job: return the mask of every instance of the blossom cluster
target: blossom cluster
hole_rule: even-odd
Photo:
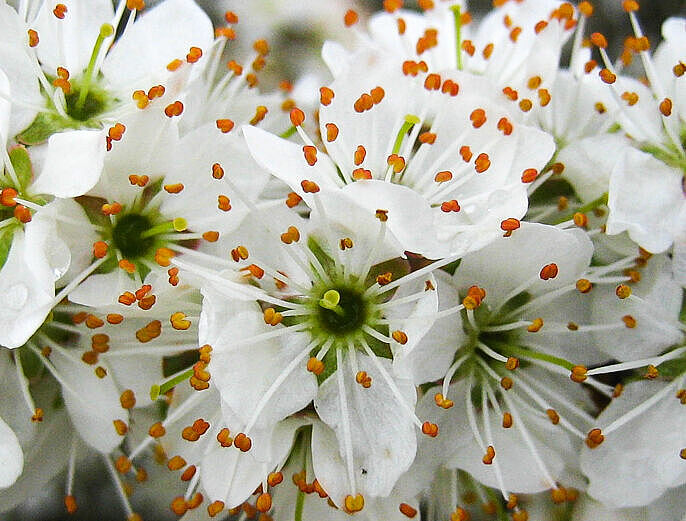
[[[240,43],[244,15],[228,11],[217,28],[194,0],[166,0],[147,8],[143,0],[0,1],[0,512],[11,511],[63,475],[65,509],[70,515],[96,498],[78,496],[74,486],[95,454],[109,474],[128,521],[172,513],[184,519],[362,520],[681,520],[686,507],[686,18],[664,20],[661,42],[650,42],[640,29],[638,1],[618,0],[634,28],[618,57],[609,56],[606,36],[585,29],[594,6],[549,0],[495,0],[492,11],[474,20],[464,0],[421,0],[415,12],[392,0],[367,20],[352,8],[334,21],[341,36],[319,49],[328,69],[270,91],[259,84],[272,49],[266,39]],[[131,505],[143,493],[148,512]]]

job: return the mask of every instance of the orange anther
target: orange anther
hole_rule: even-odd
[[[186,57],[187,62],[190,63],[196,63],[202,57],[203,53],[202,49],[198,47],[192,46],[194,47],[190,47],[189,51]]]
[[[255,125],[262,121],[265,117],[268,112],[268,110],[266,106],[257,106],[256,109],[255,114],[249,123],[252,125]]]
[[[400,330],[396,330],[392,332],[392,338],[398,343],[402,345],[406,344],[408,340],[408,337],[406,333]]]
[[[426,76],[424,84],[424,88],[428,90],[439,90],[441,86],[442,78],[437,74],[433,73]]]
[[[673,104],[671,99],[669,98],[665,98],[660,102],[659,106],[660,112],[666,117],[670,116],[672,112]]]
[[[164,190],[169,193],[172,194],[177,194],[181,192],[184,188],[184,185],[181,183],[175,183],[173,184],[168,184],[163,186]]]
[[[309,166],[313,166],[317,161],[317,147],[310,145],[304,145],[303,148],[303,153],[306,160]]]
[[[279,484],[283,481],[283,474],[280,472],[273,472],[268,475],[267,480],[268,485],[271,487],[277,486]]]
[[[113,421],[114,428],[118,435],[123,436],[128,432],[128,427],[126,423],[122,420],[121,419],[117,419]]]
[[[547,280],[555,278],[558,274],[558,266],[554,263],[546,265],[540,271],[539,275],[542,280]]]
[[[449,171],[441,171],[436,174],[434,178],[434,182],[441,183],[446,182],[452,180],[453,174]]]
[[[14,198],[18,195],[18,191],[11,187],[7,187],[2,189],[0,193],[0,202],[3,206],[12,207],[16,206],[18,204]]]
[[[513,126],[509,119],[505,117],[502,117],[498,122],[497,127],[504,135],[508,136],[512,134],[513,130]]]
[[[232,207],[230,203],[230,199],[227,196],[223,195],[219,195],[217,201],[218,199],[218,209],[222,210],[222,211],[226,212],[230,211]]]
[[[589,432],[585,441],[587,446],[592,449],[598,447],[605,440],[604,436],[600,428],[594,428]]]
[[[59,3],[60,4],[56,4],[55,8],[53,9],[53,13],[56,18],[60,19],[64,19],[68,9],[66,5]]]
[[[627,12],[631,12],[639,10],[639,4],[637,1],[633,0],[624,0],[622,3],[622,8]]]
[[[353,513],[361,511],[364,507],[364,497],[359,493],[354,497],[351,495],[346,495],[344,500],[345,506],[345,510],[349,513]]]
[[[503,417],[502,424],[503,428],[510,428],[513,424],[513,419],[511,413],[507,412],[505,412],[504,414],[503,412]]]
[[[496,454],[495,455],[495,450],[493,446],[489,445],[486,450],[486,454],[483,456],[482,461],[484,464],[488,465],[492,464]]]
[[[212,167],[212,177],[215,179],[222,179],[224,175],[224,171],[222,167],[219,163],[214,163]]]
[[[243,433],[236,434],[234,441],[234,446],[238,448],[242,452],[246,452],[250,450],[252,443],[251,439]]]
[[[487,120],[485,111],[480,108],[474,110],[470,115],[470,119],[474,128],[480,128]]]
[[[162,424],[163,423],[157,422],[150,426],[149,431],[149,435],[154,438],[159,438],[165,435],[166,434],[166,430]]]
[[[367,388],[371,387],[372,379],[365,371],[358,371],[356,374],[356,382],[362,386],[363,388]]]
[[[282,322],[283,318],[281,313],[275,311],[275,309],[270,307],[266,309],[263,313],[263,318],[265,323],[272,326],[275,326]]]
[[[604,35],[603,34],[598,32],[595,32],[591,34],[590,39],[591,43],[596,46],[603,49],[607,48],[608,44],[606,39]]]
[[[446,213],[453,212],[459,212],[461,208],[457,200],[453,199],[453,200],[443,202],[440,207],[442,211]]]
[[[32,219],[31,211],[26,207],[22,205],[18,205],[14,207],[13,213],[14,217],[22,223],[29,223]]]
[[[402,514],[409,518],[414,518],[417,514],[417,510],[408,504],[406,503],[402,503],[399,505],[399,509]]]
[[[393,276],[391,272],[387,272],[377,275],[376,280],[377,284],[379,284],[379,286],[384,286],[388,284],[392,281],[393,277]]]
[[[534,181],[537,177],[538,176],[538,172],[536,169],[530,168],[523,171],[521,178],[522,183],[530,183]]]
[[[570,374],[570,379],[576,383],[580,383],[584,382],[587,378],[587,368],[581,365],[577,365],[572,368]]]
[[[428,132],[424,132],[420,134],[419,133],[418,140],[423,144],[434,144],[437,136],[435,133]]]
[[[128,9],[133,10],[140,10],[144,9],[145,5],[145,4],[144,0],[127,0],[126,3]]]
[[[216,231],[207,231],[202,234],[203,239],[207,241],[208,242],[216,242],[219,238],[220,234]]]
[[[384,0],[383,5],[383,7],[387,12],[392,13],[397,10],[403,7],[403,0]]]
[[[462,43],[462,50],[464,50],[469,56],[473,56],[476,50],[471,40],[464,40]]]
[[[560,419],[559,414],[553,409],[548,409],[547,408],[546,413],[550,420],[553,425],[557,425],[559,423]]]
[[[290,192],[287,197],[286,201],[286,205],[290,208],[292,208],[298,205],[302,200],[302,199],[298,194],[294,192]]]
[[[230,432],[228,428],[224,428],[217,434],[216,438],[220,445],[225,448],[229,447],[233,444],[233,440],[230,436]]]
[[[133,391],[129,389],[123,391],[120,397],[120,403],[123,409],[130,409],[134,407],[136,402],[135,396]]]
[[[508,390],[512,388],[514,384],[513,380],[508,377],[504,377],[500,380],[500,384],[503,389]]]
[[[468,162],[470,161],[473,155],[473,154],[470,147],[465,145],[461,146],[459,152],[463,160],[463,161]]]
[[[320,87],[320,103],[325,106],[329,105],[333,99],[335,95],[333,90],[328,87]]]
[[[304,180],[300,183],[302,188],[305,193],[315,193],[319,192],[320,188],[319,187],[315,182],[308,180]]]
[[[616,75],[609,70],[605,68],[601,70],[599,74],[602,81],[608,84],[613,84],[616,80]]]
[[[338,128],[335,124],[331,123],[328,123],[324,126],[326,126],[327,132],[327,142],[333,142],[337,137],[339,133],[339,129]]]
[[[214,517],[220,513],[224,508],[224,502],[220,501],[215,501],[208,505],[207,510],[208,514],[210,517]]]
[[[615,292],[617,297],[622,300],[627,298],[631,295],[632,291],[630,287],[624,284],[619,284],[621,285],[618,285]]]
[[[509,218],[502,221],[500,227],[502,231],[511,232],[518,229],[521,225],[519,220],[515,218]]]
[[[358,168],[352,171],[352,178],[356,181],[366,179],[372,179],[372,175],[370,170],[362,168]]]
[[[182,101],[176,101],[166,106],[164,111],[165,115],[170,118],[181,115],[183,111],[184,107]]]
[[[532,333],[537,332],[542,328],[544,324],[543,319],[539,317],[534,319],[531,324],[527,327],[527,331]]]
[[[362,145],[358,145],[354,154],[354,164],[357,166],[361,165],[364,160],[366,156],[366,150],[364,146]]]
[[[226,22],[230,24],[234,24],[238,23],[239,19],[237,15],[237,14],[232,11],[226,11],[224,15],[224,18]]]
[[[488,154],[484,153],[480,153],[475,160],[475,171],[478,173],[482,173],[486,171],[490,167],[491,163]]]
[[[508,370],[512,371],[518,368],[520,364],[519,359],[515,357],[509,357],[506,362],[504,367]]]
[[[520,110],[524,112],[528,112],[529,111],[533,108],[533,104],[531,100],[526,98],[520,101],[518,105],[519,105]]]
[[[509,36],[511,41],[516,43],[517,40],[522,31],[522,27],[514,27],[510,32]]]
[[[296,107],[290,111],[290,120],[293,126],[301,126],[305,120],[305,116],[304,112],[300,109]]]
[[[227,133],[231,131],[234,127],[235,125],[234,123],[231,119],[225,118],[221,119],[217,119],[216,121],[216,125],[219,130],[223,133]]]
[[[488,43],[484,48],[482,52],[484,59],[488,60],[492,54],[494,48],[494,44],[492,43]]]
[[[66,495],[64,498],[64,502],[66,510],[67,510],[68,514],[73,514],[77,511],[78,507],[75,497],[72,495]]]
[[[377,105],[378,104],[383,100],[385,96],[385,92],[383,88],[379,86],[377,86],[370,90],[370,95],[372,99],[373,104]]]
[[[436,437],[438,434],[439,430],[437,425],[433,423],[426,421],[422,424],[422,433],[430,437]]]
[[[344,18],[344,23],[346,27],[349,27],[357,23],[359,19],[357,12],[351,9],[350,9],[345,13]]]
[[[167,69],[168,70],[172,72],[177,70],[183,65],[183,61],[180,59],[175,59],[168,63],[166,67]]]
[[[318,376],[324,371],[325,367],[323,362],[312,356],[307,363],[307,370]]]
[[[177,456],[173,456],[167,463],[167,466],[169,470],[174,471],[180,470],[182,468],[186,466],[186,462],[181,456],[175,455]]]

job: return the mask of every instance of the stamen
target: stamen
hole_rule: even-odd
[[[25,376],[22,364],[21,355],[20,353],[16,353],[16,356],[14,357],[17,376],[20,386],[24,400],[29,410],[29,413],[33,416],[36,412],[36,407],[29,390],[27,377]]]
[[[639,405],[630,410],[628,413],[615,420],[602,430],[605,435],[609,434],[633,419],[640,416],[664,398],[671,394],[675,388],[680,388],[684,379],[684,375],[671,382],[658,392]]]
[[[657,357],[633,361],[629,362],[619,363],[588,370],[586,374],[589,376],[600,374],[604,374],[628,370],[644,367],[651,365],[657,367],[664,362],[678,358],[686,351],[686,347],[682,347]]]
[[[391,376],[388,373],[381,363],[376,355],[371,349],[365,339],[361,339],[361,343],[366,353],[371,359],[377,369],[381,374],[384,380],[391,390],[396,400],[406,412],[413,423],[421,430],[423,426],[421,422],[414,413],[414,409],[406,403],[403,397]]]
[[[128,519],[132,519],[134,515],[132,508],[120,477],[111,461],[110,456],[103,454],[102,456],[121,501]]]
[[[352,495],[357,495],[354,467],[352,442],[351,438],[350,423],[343,370],[343,363],[342,350],[337,348],[336,352],[337,366],[336,375],[339,394],[339,401],[341,409],[341,422],[343,433],[343,444],[345,453],[345,457],[349,481],[351,488]]]

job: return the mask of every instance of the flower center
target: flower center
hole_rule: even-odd
[[[86,122],[94,118],[105,111],[107,104],[107,100],[106,93],[92,86],[84,93],[84,88],[73,84],[72,90],[65,96],[66,104],[66,112],[72,119],[81,122]]]
[[[319,301],[319,307],[317,311],[316,318],[320,327],[325,331],[334,335],[344,335],[358,329],[364,324],[367,314],[367,307],[361,293],[352,289],[340,288],[330,289],[323,293]]]
[[[126,258],[135,259],[145,256],[151,249],[155,241],[155,237],[151,235],[147,236],[145,232],[149,231],[152,227],[152,223],[148,217],[138,214],[127,214],[118,219],[112,231],[112,239],[116,247]]]

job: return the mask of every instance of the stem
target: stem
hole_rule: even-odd
[[[82,109],[85,103],[89,89],[90,88],[93,74],[100,50],[105,39],[109,37],[114,33],[114,27],[110,24],[106,23],[101,26],[100,31],[92,52],[88,66],[85,72],[84,79],[75,108],[78,110]]]
[[[295,511],[294,517],[294,521],[302,521],[302,519],[304,508],[305,494],[303,491],[299,490],[297,495]]]

